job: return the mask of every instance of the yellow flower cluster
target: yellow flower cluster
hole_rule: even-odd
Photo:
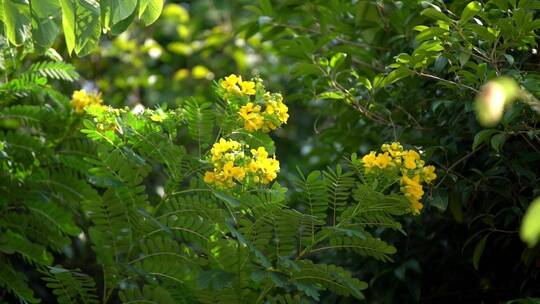
[[[404,150],[401,144],[397,142],[389,144],[383,144],[381,148],[382,152],[378,153],[372,151],[363,157],[362,160],[366,173],[373,172],[374,168],[386,170],[397,170],[401,173],[400,188],[401,192],[405,195],[411,204],[411,209],[413,214],[419,214],[424,205],[420,201],[424,193],[422,183],[430,183],[436,179],[435,166],[425,166],[425,162],[421,158],[419,153],[414,150]]]
[[[211,160],[214,170],[205,172],[204,180],[206,183],[214,185],[220,188],[230,188],[235,186],[239,182],[251,182],[267,184],[276,178],[279,170],[279,161],[273,157],[269,157],[268,153],[264,147],[260,147],[250,150],[248,145],[242,144],[233,140],[226,140],[222,138],[218,142],[214,144],[211,150]],[[243,150],[249,150],[248,155]]]
[[[226,89],[229,94],[244,95],[255,95],[256,92],[255,87],[255,82],[251,81],[243,81],[241,77],[233,74],[231,74],[220,81],[220,86]]]
[[[238,109],[238,114],[244,125],[244,127],[248,132],[252,132],[260,130],[264,132],[269,132],[276,129],[287,122],[289,117],[288,108],[283,102],[282,94],[266,92],[261,79],[255,77],[249,81],[243,81],[241,76],[232,74],[219,81],[219,85],[224,91],[223,97],[235,105],[233,108]],[[232,96],[239,97],[227,99]]]
[[[255,105],[254,103],[250,102],[240,108],[238,113],[243,120],[245,129],[250,132],[261,130],[264,132],[269,132],[286,123],[289,117],[288,108],[283,102],[283,98],[281,94],[277,93],[272,94],[267,92],[264,96],[264,111],[262,111],[261,105]]]
[[[74,91],[72,95],[71,104],[74,109],[76,113],[83,113],[85,108],[89,106],[103,106],[102,103],[101,93],[87,93],[83,88],[82,90]]]

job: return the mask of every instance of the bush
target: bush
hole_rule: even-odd
[[[502,301],[529,302],[538,294],[538,229],[535,204],[525,211],[538,195],[538,75],[535,62],[538,4],[534,1],[259,1],[256,5],[205,1],[165,4],[162,17],[150,28],[162,10],[163,1],[51,1],[46,5],[9,1],[3,4],[0,109],[0,219],[0,298],[6,301],[47,302],[163,302],[348,303],[366,297],[369,302]],[[62,57],[73,53],[85,57],[64,63]],[[65,39],[56,40],[61,28]]]

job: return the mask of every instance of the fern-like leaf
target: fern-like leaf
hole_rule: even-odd
[[[186,302],[178,302],[178,300],[173,298],[173,297],[168,290],[164,288],[159,286],[154,286],[146,285],[141,289],[137,288],[133,288],[127,289],[120,291],[119,296],[122,303],[137,304],[175,304],[188,303]]]
[[[27,280],[23,273],[16,271],[6,260],[0,259],[0,286],[17,297],[22,303],[39,303],[41,300],[34,298],[32,290],[28,287]]]
[[[73,65],[64,62],[56,61],[43,61],[32,64],[26,73],[32,73],[37,74],[50,79],[55,79],[68,81],[72,82],[78,79],[79,75]]]
[[[95,281],[88,275],[81,273],[79,269],[73,270],[68,270],[57,266],[55,267],[48,267],[47,271],[42,271],[46,276],[41,278],[46,282],[46,286],[51,289],[53,293],[57,298],[58,303],[63,304],[81,303],[86,304],[95,304],[99,303]]]
[[[353,192],[353,197],[357,203],[356,205],[349,207],[342,213],[341,220],[345,223],[344,226],[377,227],[387,227],[395,229],[400,229],[401,225],[393,218],[402,215],[408,212],[409,208],[409,204],[404,196],[395,194],[387,195],[375,191],[363,184],[359,184],[357,188]]]
[[[351,237],[345,236],[333,237],[331,238],[328,246],[324,246],[311,250],[312,253],[327,250],[346,250],[354,252],[367,257],[372,257],[378,260],[385,261],[393,261],[388,255],[394,254],[397,250],[392,246],[378,238],[374,238],[365,232],[363,237]]]
[[[367,288],[367,283],[364,282],[352,277],[348,271],[340,267],[334,265],[320,264],[315,264],[308,260],[296,261],[300,269],[292,273],[291,282],[298,288],[304,291],[308,291],[307,295],[312,297],[316,300],[318,300],[318,293],[313,292],[313,290],[307,290],[306,288],[317,286],[323,290],[329,290],[343,296],[352,296],[358,299],[364,299],[363,295],[361,291]]]
[[[302,211],[316,218],[326,221],[329,197],[325,183],[321,178],[321,171],[312,171],[306,178],[300,173],[300,178],[295,181],[301,192],[302,198]]]
[[[210,103],[204,103],[200,104],[194,100],[187,100],[184,106],[184,114],[186,118],[187,122],[189,135],[198,142],[199,149],[203,149],[210,144],[213,135],[212,132],[214,127],[214,123],[215,117]]]
[[[52,263],[53,259],[52,255],[41,245],[36,244],[29,241],[24,237],[17,233],[12,232],[11,230],[7,230],[6,232],[0,235],[0,252],[8,254],[12,254],[17,253],[21,255],[25,261],[33,265],[49,265]]]
[[[335,171],[329,168],[323,172],[326,186],[327,186],[329,198],[329,206],[331,210],[330,223],[335,226],[339,215],[345,208],[350,195],[350,191],[354,185],[354,180],[352,172],[348,172],[344,173],[340,165],[338,165]]]
[[[30,201],[25,204],[26,208],[36,216],[66,234],[72,236],[76,236],[80,233],[80,229],[78,228],[72,217],[72,213],[69,211],[62,208],[51,202],[46,202]]]

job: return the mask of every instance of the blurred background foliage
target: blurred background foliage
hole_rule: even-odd
[[[80,86],[100,89],[106,103],[118,106],[175,107],[183,104],[189,95],[202,100],[215,98],[207,87],[216,79],[233,73],[264,78],[271,90],[281,90],[292,112],[288,125],[275,134],[277,153],[282,163],[281,180],[290,185],[297,166],[305,172],[334,164],[354,152],[365,153],[385,142],[396,140],[421,149],[432,163],[436,164],[440,178],[431,191],[423,215],[409,220],[405,228],[408,238],[396,237],[394,243],[400,250],[393,262],[382,265],[361,259],[354,255],[320,256],[321,260],[348,266],[358,276],[372,279],[366,297],[376,303],[415,302],[501,302],[525,296],[540,296],[540,246],[529,248],[518,238],[519,224],[529,203],[539,195],[540,141],[537,116],[524,105],[514,104],[496,127],[485,129],[478,125],[473,110],[474,97],[486,81],[502,75],[511,76],[536,97],[540,95],[538,41],[540,1],[525,0],[455,1],[320,0],[308,1],[295,0],[223,1],[198,0],[194,1],[167,1],[161,16],[150,28],[135,24],[118,37],[103,37],[99,49],[86,57],[70,59],[82,76]],[[64,57],[68,55],[62,41],[54,46]]]

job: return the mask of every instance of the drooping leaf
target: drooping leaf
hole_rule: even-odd
[[[100,4],[95,0],[60,0],[62,11],[62,22],[67,48],[69,53],[75,52],[77,55],[82,56],[86,55],[92,51],[97,45],[101,34],[100,9]]]

